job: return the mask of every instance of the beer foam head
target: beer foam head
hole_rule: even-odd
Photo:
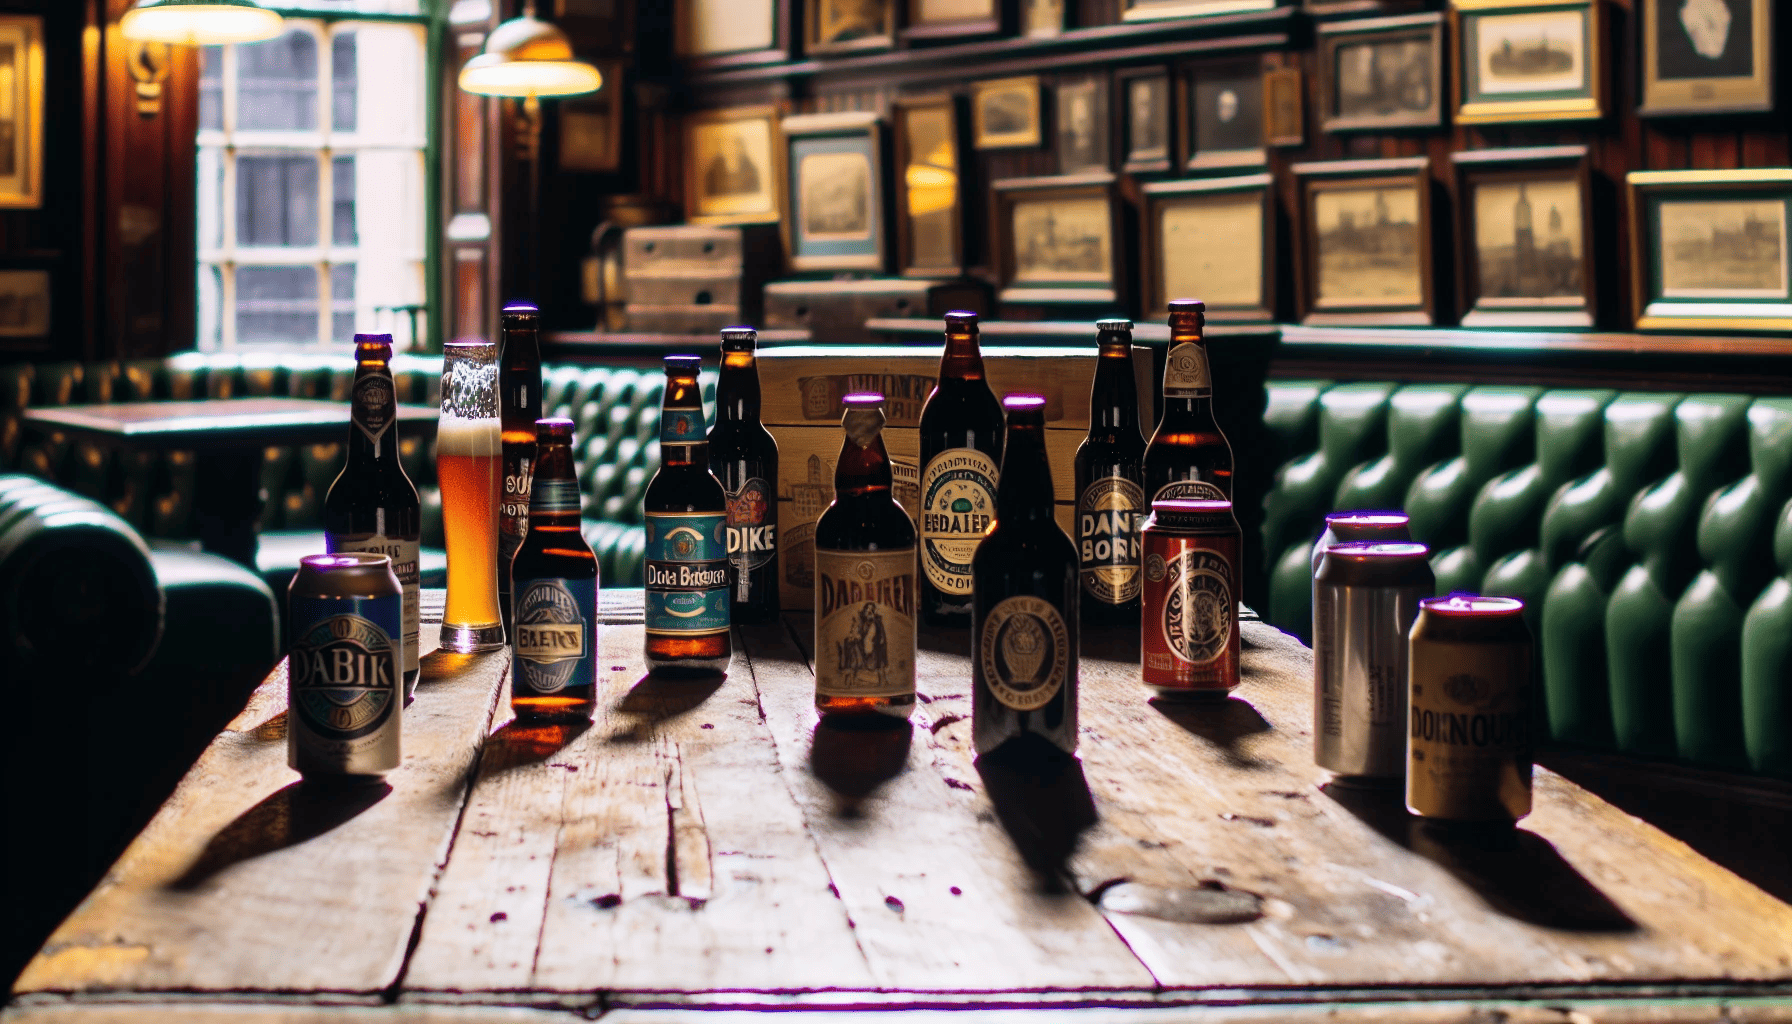
[[[437,435],[437,456],[496,456],[500,450],[501,420],[496,417],[470,419],[445,415],[440,417]]]

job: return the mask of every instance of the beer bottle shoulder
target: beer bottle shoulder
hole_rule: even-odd
[[[988,535],[978,545],[972,558],[973,572],[980,576],[986,572],[1009,574],[1033,572],[1050,575],[1056,573],[1063,564],[1069,564],[1074,572],[1077,561],[1077,552],[1074,544],[1054,519],[1018,522],[1006,523],[999,519]]]
[[[824,510],[816,525],[815,542],[817,547],[832,550],[892,550],[915,547],[916,531],[907,513],[894,500],[838,500]]]
[[[646,512],[725,512],[725,492],[721,484],[706,465],[667,465],[662,466],[649,483],[644,498]]]
[[[778,450],[775,437],[760,423],[723,420],[718,419],[711,426],[707,435],[712,463],[733,458],[769,458],[775,462]]]
[[[597,560],[593,551],[577,529],[535,529],[530,530],[514,557],[511,568],[513,579],[561,578],[566,579],[595,579],[598,574]]]
[[[985,381],[942,382],[929,398],[923,409],[919,425],[920,442],[924,459],[947,449],[961,447],[975,448],[994,458],[1000,458],[1006,423],[1000,406]]]

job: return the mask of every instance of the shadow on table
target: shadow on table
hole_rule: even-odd
[[[1354,786],[1333,782],[1321,788],[1325,794],[1385,837],[1443,867],[1500,913],[1537,926],[1572,932],[1619,933],[1636,931],[1637,923],[1572,866],[1546,839],[1522,828],[1467,828],[1419,819],[1405,811],[1403,790],[1397,786]]]
[[[1141,642],[1140,631],[1137,626],[1106,626],[1094,628],[1085,627],[1079,637],[1080,652],[1082,657],[1113,661],[1138,666],[1141,662]]]
[[[1222,698],[1197,700],[1175,700],[1159,697],[1150,699],[1150,705],[1165,717],[1185,730],[1206,740],[1218,750],[1229,766],[1245,770],[1258,770],[1274,767],[1272,763],[1249,754],[1242,749],[1241,741],[1247,737],[1269,731],[1273,728],[1251,703],[1236,696],[1228,695]]]
[[[1000,821],[1026,863],[1035,871],[1047,892],[1068,892],[1066,863],[1075,850],[1083,834],[1098,818],[1080,759],[1069,756],[1034,734],[1023,734],[978,758],[975,764]]]
[[[810,753],[810,767],[813,774],[840,798],[835,811],[844,818],[859,815],[859,804],[881,786],[901,773],[906,767],[913,735],[913,726],[905,719],[875,717],[846,726],[827,721],[818,722],[813,732]]]
[[[219,873],[236,864],[309,841],[343,825],[384,799],[393,789],[385,781],[325,782],[300,780],[268,796],[217,833],[188,870],[170,884],[173,890],[196,890]]]
[[[616,710],[629,719],[606,739],[613,743],[642,743],[650,738],[653,727],[696,709],[722,686],[726,678],[724,673],[708,673],[687,677],[658,677],[645,674],[635,682],[629,691],[616,705]]]
[[[559,723],[526,723],[514,719],[492,734],[488,739],[481,755],[481,775],[487,775],[545,762],[590,728],[590,721]]]

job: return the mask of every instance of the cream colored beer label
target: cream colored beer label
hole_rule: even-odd
[[[841,551],[822,549],[816,551],[816,627],[814,661],[817,693],[824,696],[857,697],[892,697],[913,694],[915,687],[915,549],[911,547],[887,551]]]
[[[1528,698],[1532,668],[1530,647],[1520,644],[1442,642],[1420,637],[1410,644],[1408,804],[1419,813],[1434,817],[1472,821],[1513,819],[1530,812],[1532,747]]]
[[[921,565],[930,583],[940,592],[956,596],[970,596],[973,582],[971,562],[978,544],[994,524],[998,466],[989,456],[975,449],[953,448],[936,455],[924,470],[922,484]]]
[[[1120,475],[1092,480],[1079,497],[1076,513],[1081,585],[1085,594],[1102,603],[1116,605],[1136,599],[1140,592],[1139,566],[1140,552],[1138,536],[1139,520],[1145,508],[1144,491],[1138,484]]]
[[[1217,485],[1209,481],[1201,480],[1178,480],[1166,484],[1159,488],[1153,496],[1153,501],[1173,499],[1184,500],[1229,500],[1229,496]]]
[[[402,592],[403,672],[416,672],[419,667],[420,617],[420,542],[413,540],[405,540],[375,535],[331,537],[326,545],[332,552],[384,554],[390,558],[393,570],[400,583]]]
[[[978,666],[984,683],[1001,703],[1017,711],[1032,711],[1047,705],[1062,688],[1071,669],[1068,630],[1061,612],[1048,601],[1032,596],[1015,596],[1002,601],[984,617],[977,645]]]
[[[1167,356],[1163,390],[1165,397],[1202,397],[1211,395],[1212,383],[1206,352],[1201,343],[1183,342],[1172,346]]]
[[[1216,660],[1227,652],[1236,600],[1233,595],[1232,568],[1227,559],[1212,550],[1189,548],[1168,561],[1154,555],[1147,560],[1146,571],[1154,580],[1165,578],[1165,598],[1160,624],[1168,648],[1178,660],[1198,665]]]

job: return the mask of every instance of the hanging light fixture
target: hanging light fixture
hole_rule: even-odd
[[[284,31],[283,18],[276,12],[263,8],[253,0],[137,0],[136,4],[122,16],[119,27],[122,35],[129,40],[184,45],[206,45],[254,42],[274,38]]]
[[[481,95],[528,99],[581,94],[598,90],[604,81],[596,66],[574,57],[570,41],[556,26],[535,17],[532,2],[520,16],[501,23],[488,35],[483,51],[469,60],[459,73],[458,83],[461,90]]]

